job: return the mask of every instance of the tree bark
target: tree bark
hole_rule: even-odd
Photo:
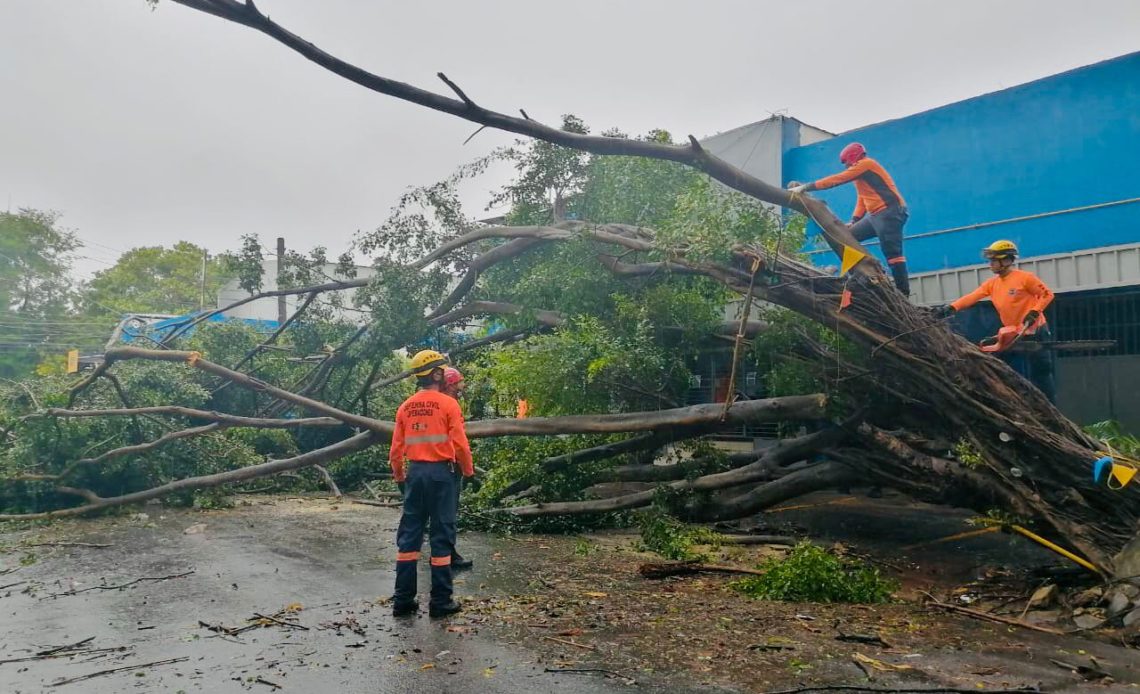
[[[377,434],[366,432],[329,446],[294,457],[209,475],[185,478],[146,490],[114,497],[99,497],[86,490],[72,490],[90,501],[87,505],[39,513],[19,514],[0,514],[0,521],[17,520],[38,520],[82,515],[114,506],[144,502],[176,492],[213,487],[247,481],[333,460],[367,448],[378,442]]]
[[[680,480],[661,486],[677,491],[713,491],[760,481],[769,475],[772,467],[798,460],[843,436],[843,431],[826,430],[794,439],[786,440],[771,448],[756,462],[734,470],[707,475],[691,480]],[[654,489],[623,496],[587,501],[553,502],[501,509],[501,511],[522,517],[600,513],[643,507],[652,503],[658,491]]]

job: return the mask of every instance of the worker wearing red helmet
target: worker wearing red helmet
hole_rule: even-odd
[[[444,369],[444,383],[441,391],[458,402],[462,395],[465,387],[464,377],[459,370],[449,366]],[[453,571],[469,569],[473,567],[473,561],[462,556],[453,544],[451,566]],[[462,483],[456,486],[455,502],[457,514],[458,512],[460,493],[462,489]]]
[[[889,173],[876,161],[868,156],[863,144],[853,142],[844,147],[840,154],[840,160],[846,170],[811,183],[790,185],[789,190],[794,193],[828,189],[853,181],[857,191],[857,202],[849,226],[851,232],[859,242],[877,235],[897,287],[904,295],[909,295],[909,280],[903,248],[903,228],[909,216],[905,201]]]

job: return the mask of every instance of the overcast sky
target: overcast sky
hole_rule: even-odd
[[[57,210],[87,244],[78,268],[86,273],[108,266],[122,249],[190,240],[216,252],[237,247],[240,234],[257,233],[268,246],[280,234],[296,249],[325,244],[335,256],[358,230],[377,226],[406,187],[428,183],[512,138],[487,130],[463,147],[474,126],[358,87],[322,69],[259,33],[163,0],[154,12],[141,0],[0,0],[0,205]],[[446,93],[435,74],[444,71],[482,105],[555,123],[563,113],[576,112],[597,131],[616,126],[634,134],[661,126],[678,135],[707,136],[782,112],[834,132],[905,115],[1140,49],[1140,3],[1134,0],[832,1],[770,2],[766,0],[496,1],[257,0],[260,8],[281,24],[341,58],[383,75]],[[465,192],[473,214],[505,171]]]

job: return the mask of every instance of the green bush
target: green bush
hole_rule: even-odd
[[[889,601],[891,595],[898,587],[895,581],[882,577],[878,570],[856,561],[845,560],[807,542],[803,542],[796,546],[788,556],[781,560],[769,560],[760,567],[766,572],[760,576],[752,576],[732,583],[733,588],[753,598],[797,602],[881,603]]]
[[[684,524],[661,510],[654,509],[641,515],[638,520],[641,531],[641,541],[639,549],[651,551],[671,560],[689,561],[706,559],[705,555],[693,552],[692,547],[696,545],[719,545],[720,535],[706,528]]]

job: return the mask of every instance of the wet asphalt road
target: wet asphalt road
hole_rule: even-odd
[[[148,507],[149,520],[107,519],[67,524],[65,538],[57,527],[0,535],[10,550],[0,556],[0,570],[17,567],[21,557],[34,552],[35,562],[0,577],[0,585],[22,581],[27,583],[0,591],[0,660],[26,657],[38,651],[94,637],[84,648],[128,648],[122,652],[0,664],[0,692],[277,692],[614,692],[679,690],[628,684],[597,674],[549,674],[525,646],[501,644],[461,615],[447,620],[429,620],[425,609],[418,618],[395,619],[378,600],[391,594],[396,510],[350,505],[331,511],[328,502],[293,502],[205,514]],[[456,591],[494,582],[491,540],[464,534],[460,547],[478,563]],[[200,626],[198,621],[240,628],[256,612],[271,615],[295,602],[303,609],[284,618],[309,628],[275,626],[248,631],[234,638],[220,636]],[[112,544],[109,548],[58,547],[11,550],[14,543],[47,538]],[[55,597],[51,594],[187,572],[191,575],[114,590],[96,590]],[[131,669],[77,683],[51,686],[59,680],[124,666]],[[182,662],[137,669],[135,664],[184,657]],[[354,619],[363,633],[333,625]],[[207,525],[201,533],[184,533],[195,522]],[[428,585],[426,562],[420,577],[421,588]]]

